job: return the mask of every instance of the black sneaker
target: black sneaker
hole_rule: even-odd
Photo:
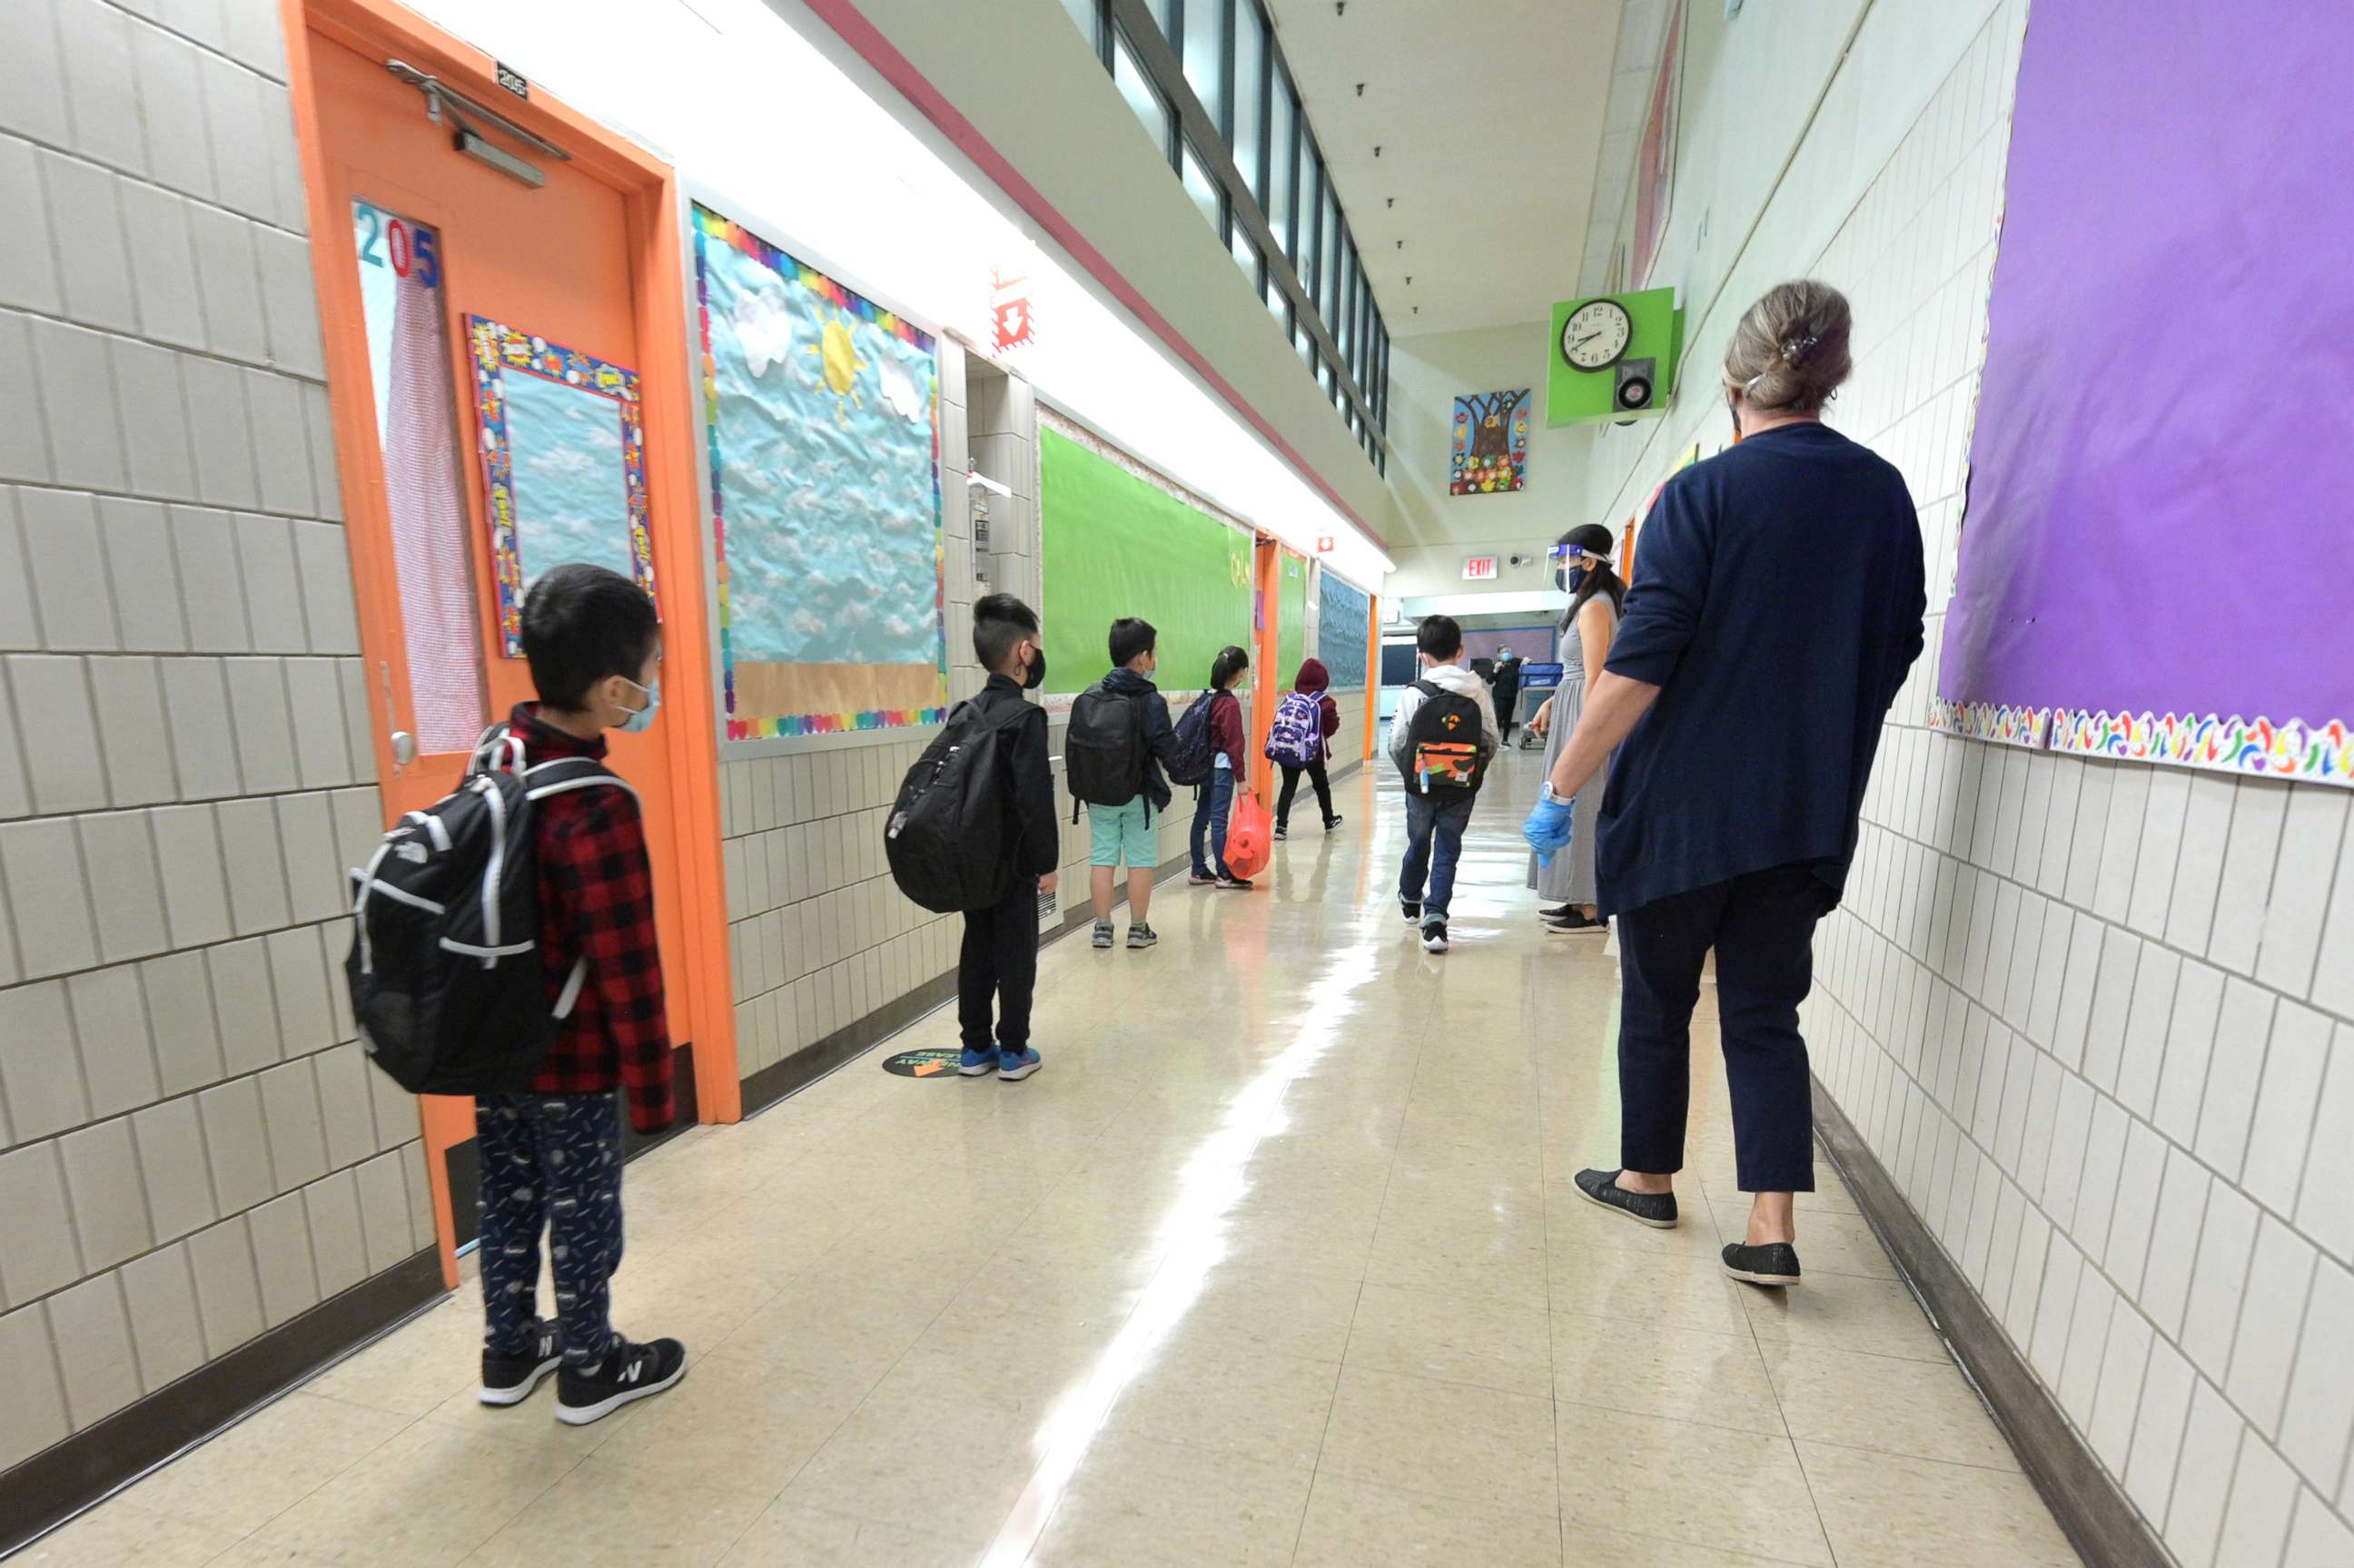
[[[1288,827],[1279,825],[1273,830],[1272,839],[1277,842],[1288,842]]]
[[[1129,927],[1127,938],[1127,947],[1131,950],[1148,948],[1157,944],[1158,937],[1148,923],[1135,922]]]
[[[1422,905],[1417,901],[1400,898],[1400,907],[1403,917],[1409,924],[1419,925],[1422,914]]]
[[[1800,1283],[1800,1265],[1793,1245],[1783,1242],[1755,1245],[1738,1243],[1725,1245],[1721,1255],[1725,1274],[1737,1280],[1768,1287],[1788,1287]]]
[[[1598,917],[1590,918],[1573,909],[1567,916],[1555,918],[1549,918],[1543,923],[1553,931],[1567,934],[1594,933],[1606,931],[1608,924],[1607,920]]]
[[[1230,874],[1220,877],[1214,883],[1215,889],[1225,891],[1249,891],[1255,886],[1250,879]]]
[[[525,1353],[502,1357],[485,1350],[482,1358],[481,1404],[508,1407],[525,1401],[546,1377],[561,1366],[560,1330],[555,1321],[535,1319],[532,1325],[532,1345]]]
[[[1541,908],[1538,912],[1538,917],[1544,921],[1558,921],[1576,912],[1575,905],[1564,904],[1558,906]]]
[[[1434,954],[1444,954],[1449,950],[1448,932],[1446,921],[1441,917],[1426,922],[1422,928],[1422,944],[1426,951]]]
[[[620,1341],[592,1372],[580,1372],[567,1365],[558,1374],[557,1420],[575,1426],[590,1424],[628,1404],[660,1393],[675,1385],[685,1374],[688,1360],[683,1344],[673,1338],[641,1343]]]
[[[1341,816],[1337,814],[1326,820],[1323,825],[1326,832],[1329,832],[1341,826],[1345,819]]]
[[[1578,1171],[1573,1181],[1580,1193],[1589,1201],[1654,1229],[1673,1229],[1680,1223],[1677,1201],[1673,1194],[1643,1194],[1630,1192],[1617,1185],[1617,1170],[1588,1170]]]

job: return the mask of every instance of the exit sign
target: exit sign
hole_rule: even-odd
[[[1319,554],[1330,554],[1335,549],[1335,537],[1331,535],[1320,535],[1317,540],[1317,549]]]
[[[1463,580],[1473,581],[1495,580],[1498,576],[1498,560],[1492,556],[1469,557],[1464,561]]]

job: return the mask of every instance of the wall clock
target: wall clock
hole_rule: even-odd
[[[1561,353],[1565,363],[1577,370],[1598,372],[1617,362],[1627,351],[1633,337],[1633,323],[1626,307],[1614,298],[1598,298],[1582,304],[1569,314],[1561,333]]]

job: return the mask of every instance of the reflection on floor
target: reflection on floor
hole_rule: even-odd
[[[1580,1202],[1568,1177],[1615,1154],[1614,969],[1598,938],[1549,935],[1536,925],[1515,829],[1537,779],[1532,757],[1500,767],[1468,842],[1448,957],[1422,954],[1394,905],[1403,811],[1389,780],[1361,774],[1341,785],[1342,830],[1299,832],[1252,895],[1161,889],[1155,951],[1093,951],[1081,934],[1043,958],[1037,1024],[1047,1069],[1027,1083],[891,1076],[867,1059],[739,1128],[699,1129],[631,1168],[617,1319],[631,1334],[684,1337],[696,1361],[679,1390],[581,1430],[554,1422],[551,1388],[510,1411],[474,1402],[478,1307],[463,1293],[27,1552],[27,1563],[182,1564],[889,1563],[1636,1565],[2073,1563],[2077,1560],[1829,1169],[1800,1214],[1806,1286],[1784,1297],[1728,1283],[1713,1255],[1743,1224],[1711,1027],[1702,1027],[1684,1228],[1648,1232]],[[951,1043],[946,1014],[926,1020],[893,1048]]]

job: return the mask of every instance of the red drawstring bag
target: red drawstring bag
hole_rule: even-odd
[[[1266,869],[1268,863],[1271,844],[1271,821],[1267,809],[1254,794],[1237,794],[1231,808],[1225,855],[1227,870],[1237,878],[1252,878]]]

